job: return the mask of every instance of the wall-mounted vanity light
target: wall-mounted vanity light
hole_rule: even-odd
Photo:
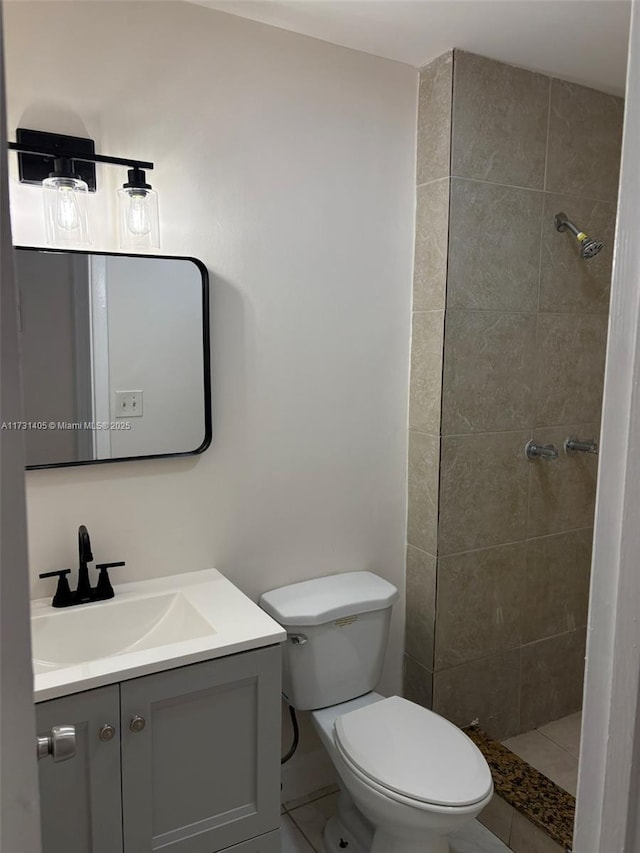
[[[91,245],[87,202],[88,196],[88,184],[74,172],[71,160],[63,158],[55,158],[53,170],[42,183],[47,241],[51,245],[83,247]]]
[[[124,249],[147,248],[159,248],[159,224],[157,194],[146,180],[145,172],[139,168],[135,167],[128,172],[128,180],[118,192],[120,246]]]
[[[157,194],[146,180],[145,170],[153,170],[153,163],[96,154],[94,140],[20,128],[16,132],[16,142],[8,142],[8,148],[18,152],[19,178],[21,182],[42,185],[48,244],[64,247],[85,247],[91,245],[87,199],[88,193],[96,191],[96,162],[128,167],[128,180],[118,192],[120,246],[124,249],[158,249],[160,244]]]

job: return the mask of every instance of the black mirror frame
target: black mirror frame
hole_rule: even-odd
[[[182,260],[192,262],[201,273],[202,283],[202,307],[203,381],[205,428],[204,438],[200,446],[194,450],[181,452],[120,457],[109,459],[101,459],[31,465],[26,465],[24,470],[31,470],[74,467],[81,466],[153,459],[188,457],[201,454],[210,446],[213,437],[212,428],[212,408],[210,334],[210,302],[208,270],[202,261],[192,256],[176,256],[138,253],[134,254],[101,251],[62,249],[38,246],[16,246],[12,247],[18,251],[37,251],[43,253],[90,255],[117,257],[134,257],[170,260]]]

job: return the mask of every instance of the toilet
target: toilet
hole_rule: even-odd
[[[372,573],[364,571],[326,576],[269,591],[261,596],[259,605],[287,630],[283,667],[283,693],[287,702],[298,710],[310,710],[313,723],[337,770],[341,789],[336,815],[325,825],[324,840],[328,853],[449,853],[448,837],[477,816],[493,797],[491,770],[477,747],[461,730],[435,713],[396,695],[386,698],[374,691],[382,670],[392,607],[399,593],[392,584]]]

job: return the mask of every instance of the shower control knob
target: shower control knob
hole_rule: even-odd
[[[558,458],[559,454],[557,448],[553,445],[539,445],[532,440],[527,443],[525,450],[525,454],[528,460],[540,459],[547,460],[554,460]]]
[[[594,439],[588,439],[584,440],[569,437],[565,441],[564,445],[566,453],[573,452],[580,452],[598,456],[598,442]]]
[[[116,732],[115,728],[107,723],[100,728],[98,736],[100,741],[104,742],[108,742],[112,740],[115,736]]]
[[[139,715],[135,715],[130,722],[130,730],[134,733],[138,733],[142,732],[145,727],[146,723],[145,719]]]

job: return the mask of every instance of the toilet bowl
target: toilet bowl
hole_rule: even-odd
[[[350,572],[297,583],[263,594],[259,604],[288,631],[284,654],[283,695],[293,708],[312,711],[312,721],[338,773],[341,788],[336,815],[328,821],[323,835],[328,853],[428,853],[449,853],[448,837],[477,816],[492,798],[493,788],[490,770],[478,748],[462,731],[442,717],[399,696],[387,698],[373,692],[381,673],[392,607],[399,594],[392,584],[370,572]]]
[[[339,841],[347,842],[352,853],[449,853],[447,838],[477,816],[490,801],[493,793],[491,774],[482,754],[467,736],[443,718],[400,697],[385,698],[373,692],[358,699],[312,713],[312,721],[337,770],[341,784],[366,822],[354,825],[348,803],[341,802],[336,819],[327,825],[324,842],[331,853],[343,849]]]

